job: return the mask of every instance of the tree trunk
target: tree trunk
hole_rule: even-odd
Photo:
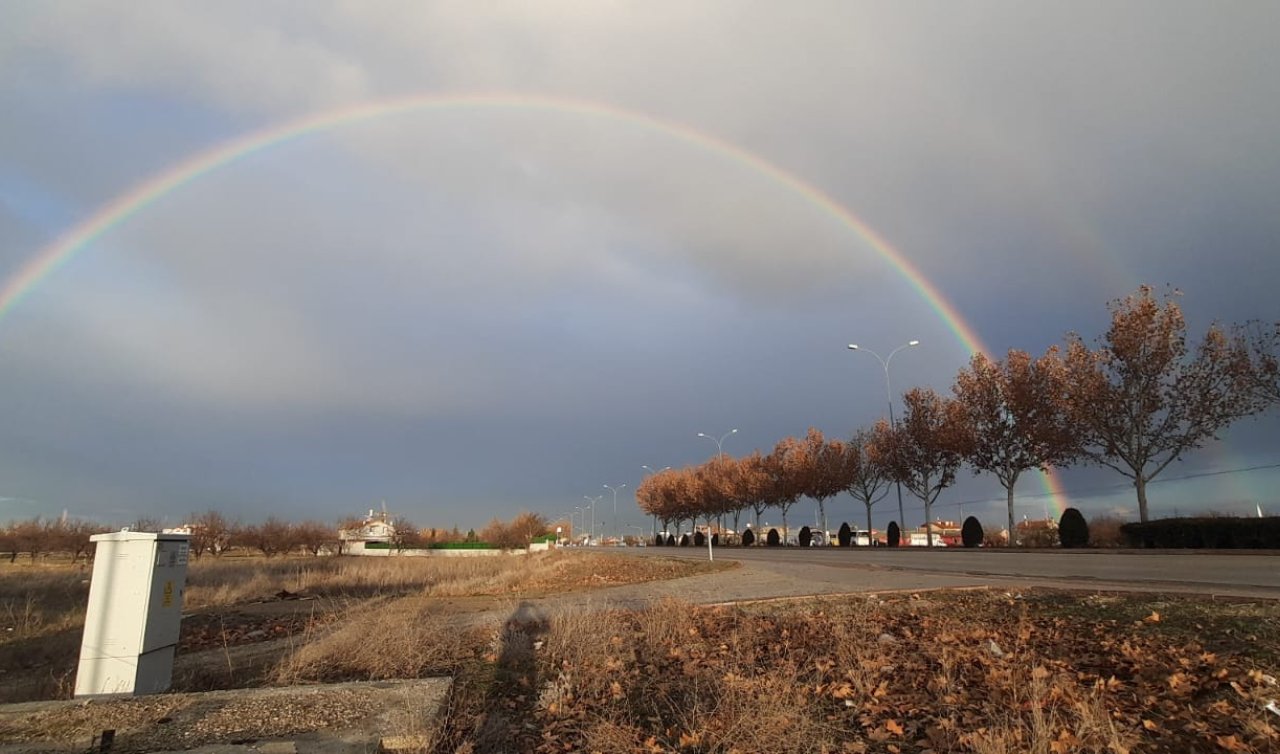
[[[829,540],[827,518],[825,511],[825,502],[822,498],[817,500],[821,522],[824,546],[829,544]]]
[[[867,522],[868,544],[869,545],[873,544],[872,533],[872,503],[866,503]],[[854,542],[856,543],[856,533]]]
[[[1135,476],[1134,483],[1137,495],[1139,509],[1140,521],[1145,524],[1148,520],[1148,503],[1146,495],[1146,487],[1147,481],[1143,475],[1140,473]]]
[[[785,546],[789,545],[788,536],[789,532],[787,525],[786,508],[782,508],[782,518],[783,530],[782,545]]]
[[[1008,545],[1012,547],[1017,544],[1015,534],[1014,492],[1013,485],[1011,484],[1006,488],[1007,494],[1008,535]]]
[[[927,547],[933,548],[933,535],[931,509],[932,503],[928,496],[930,493],[931,487],[929,483],[930,479],[927,474],[923,479],[922,489],[925,491],[924,503],[925,509],[925,517],[926,539]]]

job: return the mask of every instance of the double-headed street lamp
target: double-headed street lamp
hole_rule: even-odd
[[[717,453],[718,457],[723,457],[722,442],[729,436],[740,431],[736,428],[727,432],[718,438],[718,439],[710,435],[701,432],[697,433],[698,437],[709,439],[715,443],[717,447]]]
[[[617,494],[618,490],[625,488],[627,484],[622,484],[615,487],[604,483],[603,487],[612,491],[613,495],[613,506],[615,538],[619,536],[620,531],[617,516]]]
[[[882,365],[885,377],[886,393],[888,403],[889,415],[891,426],[896,432],[896,422],[894,414],[892,391],[890,385],[889,365],[894,355],[903,349],[920,345],[920,340],[912,340],[892,350],[887,358],[881,358],[876,352],[869,349],[864,349],[855,344],[849,344],[847,349],[855,351],[864,351],[873,355]],[[905,526],[905,520],[901,488],[901,484],[895,478],[899,511],[900,526]]]

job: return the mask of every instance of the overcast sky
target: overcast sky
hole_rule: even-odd
[[[885,415],[884,373],[872,355],[847,351],[850,341],[884,355],[911,338],[923,343],[892,359],[894,395],[915,384],[947,390],[970,351],[899,268],[778,170],[829,196],[920,269],[992,351],[1045,349],[1073,329],[1092,339],[1106,327],[1106,303],[1145,282],[1178,286],[1195,337],[1213,320],[1280,319],[1280,47],[1280,6],[1269,3],[1028,3],[680,2],[394,3],[11,2],[0,5],[0,270],[4,278],[115,199],[197,153],[292,120],[406,96],[523,95],[579,103],[571,107],[462,106],[409,109],[346,123],[263,149],[180,186],[95,239],[0,318],[0,521],[62,512],[115,524],[216,508],[250,522],[270,515],[331,520],[381,504],[424,525],[472,527],[528,509],[556,516],[604,492],[597,522],[613,519],[611,483],[623,524],[645,524],[631,497],[644,466],[698,464],[716,451],[707,435],[739,428],[723,448],[738,455],[814,426],[841,437]],[[1153,512],[1280,510],[1280,472],[1280,454],[1280,418],[1274,414],[1234,426],[1220,442],[1189,456],[1150,491]],[[1123,477],[1102,469],[1063,471],[1072,503],[1090,512],[1136,508]],[[995,479],[966,472],[936,510],[999,521],[1003,495]],[[1037,478],[1019,485],[1026,516],[1054,510]],[[829,508],[831,520],[853,520],[855,502],[845,497]],[[882,503],[876,525],[897,514]]]

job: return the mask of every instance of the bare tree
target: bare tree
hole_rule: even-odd
[[[892,476],[925,504],[927,546],[933,547],[932,506],[943,489],[954,483],[956,473],[967,452],[967,434],[963,412],[957,401],[945,399],[929,389],[915,388],[904,394],[905,414],[894,429],[881,419],[875,431],[886,449]]]
[[[189,544],[193,557],[200,558],[206,551],[216,557],[221,555],[230,544],[231,525],[220,512],[211,509],[200,514],[192,515],[190,519],[191,534]]]
[[[153,517],[143,516],[136,519],[130,526],[130,531],[147,532],[160,532],[162,527],[162,522],[158,519]]]
[[[994,362],[981,353],[973,355],[969,367],[958,372],[953,392],[963,411],[971,441],[967,458],[976,473],[985,471],[994,474],[1006,492],[1009,531],[1014,532],[1014,489],[1021,474],[1029,470],[1067,464],[1079,454],[1078,442],[1066,408],[1066,367],[1057,349],[1052,348],[1035,361],[1024,351],[1010,349],[1005,360]]]
[[[242,527],[238,533],[240,541],[245,545],[259,550],[265,557],[269,558],[279,554],[287,554],[294,546],[292,527],[288,523],[273,516],[260,524]]]
[[[1112,469],[1133,480],[1141,521],[1148,521],[1147,484],[1186,452],[1200,447],[1233,422],[1261,410],[1262,405],[1248,384],[1248,356],[1239,340],[1230,338],[1215,324],[1193,353],[1187,347],[1185,321],[1173,293],[1158,302],[1148,285],[1133,294],[1110,304],[1112,323],[1096,349],[1090,349],[1077,334],[1069,334],[1066,369],[1069,414],[1081,437],[1084,456],[1092,462]]]
[[[315,521],[305,521],[293,526],[293,540],[311,554],[318,557],[322,551],[332,548],[337,540],[336,530],[321,522]]]
[[[842,476],[846,484],[845,489],[856,499],[862,502],[866,509],[867,532],[870,539],[872,528],[872,507],[888,494],[891,477],[889,465],[877,443],[876,431],[863,429],[855,433],[848,443],[844,445],[843,463],[844,469]],[[888,430],[889,424],[883,425]]]
[[[392,521],[393,536],[392,543],[398,551],[417,546],[422,543],[422,536],[417,526],[407,518],[403,516],[399,516]]]

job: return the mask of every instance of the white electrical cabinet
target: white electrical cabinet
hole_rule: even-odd
[[[129,695],[155,693],[169,689],[175,648],[178,641],[189,548],[188,535],[122,531],[91,536],[96,548],[85,625],[75,685],[75,696]]]

